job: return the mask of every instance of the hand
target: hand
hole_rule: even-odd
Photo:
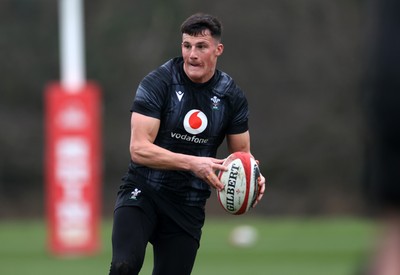
[[[252,207],[254,208],[259,202],[262,198],[264,194],[265,190],[265,185],[266,181],[264,176],[260,173],[260,176],[258,178],[258,192],[256,200],[253,204]],[[260,162],[256,161],[258,165],[260,164],[258,163]]]
[[[209,157],[194,157],[193,162],[191,166],[192,167],[191,171],[198,177],[206,182],[212,187],[220,191],[224,189],[224,185],[220,181],[215,173],[216,170],[222,170],[226,172],[227,168],[221,164],[225,161],[222,159],[217,159]]]

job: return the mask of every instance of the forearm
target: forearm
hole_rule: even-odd
[[[194,156],[177,153],[168,150],[151,143],[146,143],[148,144],[132,145],[130,147],[130,153],[132,161],[139,164],[149,167],[157,169],[178,170],[191,170],[193,160]]]
[[[214,172],[217,170],[224,170],[227,168],[222,165],[223,160],[207,157],[200,157],[172,152],[151,143],[147,143],[142,146],[131,146],[130,151],[132,160],[137,163],[149,167],[157,169],[178,170],[184,170],[193,172],[198,177],[204,180],[214,188],[220,190],[225,187],[218,179]]]

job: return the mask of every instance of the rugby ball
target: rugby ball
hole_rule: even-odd
[[[255,201],[258,193],[258,178],[260,174],[259,168],[254,158],[249,153],[241,152],[235,152],[227,157],[223,164],[228,169],[225,171],[220,170],[217,174],[219,179],[224,185],[224,189],[220,191],[217,191],[218,200],[224,209],[231,214],[238,215],[246,213],[248,211]]]

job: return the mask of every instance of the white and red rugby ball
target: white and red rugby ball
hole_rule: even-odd
[[[260,174],[259,168],[255,160],[251,154],[243,152],[235,152],[228,156],[223,165],[229,168],[225,171],[220,170],[217,174],[219,179],[225,186],[223,190],[217,192],[217,196],[220,203],[225,210],[231,214],[238,215],[246,213],[250,208],[256,199],[258,192],[258,178]]]

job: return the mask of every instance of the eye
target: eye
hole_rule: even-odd
[[[203,44],[199,44],[198,46],[197,44],[197,48],[201,50],[205,49],[206,47],[207,49],[207,45]]]

